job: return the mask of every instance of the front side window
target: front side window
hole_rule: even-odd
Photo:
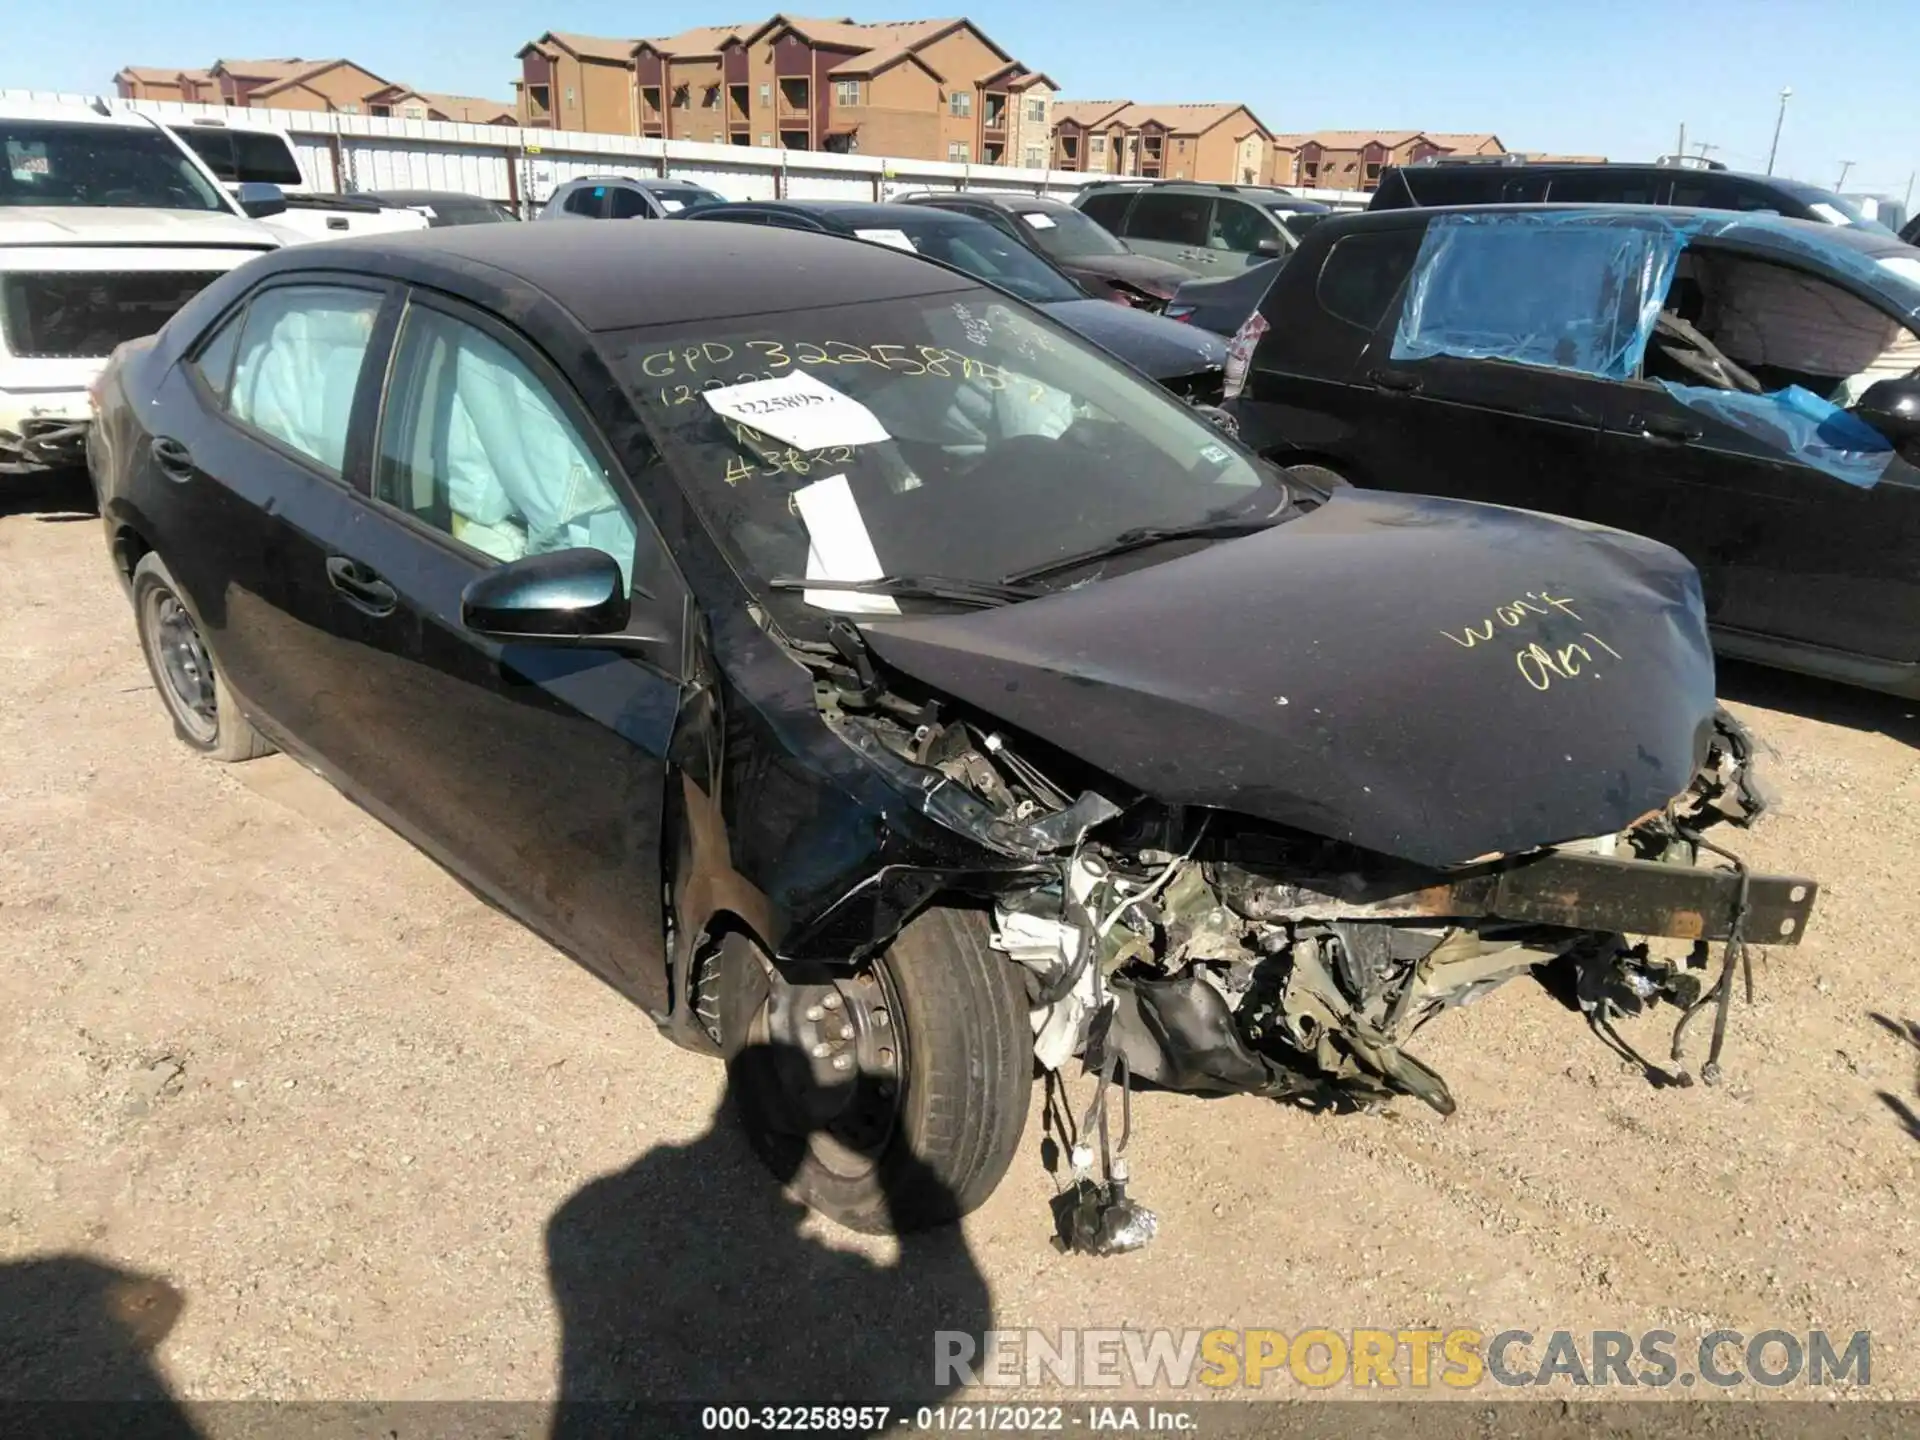
[[[264,289],[249,303],[240,332],[226,404],[231,416],[290,448],[309,457],[337,476],[341,472],[353,403],[374,323],[384,298],[379,292],[325,285],[291,285]]]
[[[615,559],[630,578],[636,526],[614,492],[604,466],[548,383],[505,345],[477,327],[433,309],[411,306],[402,325],[379,436],[374,479],[374,496],[490,559],[505,562],[530,554],[580,547],[597,548]]]
[[[652,218],[652,211],[645,198],[639,191],[627,186],[615,186],[609,190],[609,217],[615,219]]]
[[[1277,513],[1286,499],[1270,473],[1167,393],[1086,343],[989,290],[970,290],[669,326],[604,337],[617,375],[658,435],[681,483],[742,572],[761,581],[790,577],[836,578],[822,569],[835,551],[869,545],[882,573],[995,581],[1086,551],[1131,528]],[[825,394],[835,416],[806,449],[751,426],[751,413],[724,392],[766,381],[774,392]],[[844,593],[773,591],[768,600],[796,618],[823,619],[822,610],[861,608]],[[783,402],[761,390],[754,401],[777,416]]]
[[[1154,191],[1139,195],[1128,221],[1130,236],[1141,240],[1201,247],[1207,243],[1212,200],[1205,196]]]
[[[147,208],[226,212],[230,209],[220,192],[162,130],[118,124],[0,119],[0,207]]]
[[[596,218],[601,215],[606,187],[584,186],[575,187],[566,197],[563,208],[567,213]]]
[[[1262,240],[1275,238],[1275,227],[1252,205],[1236,200],[1217,200],[1215,204],[1208,240],[1209,248],[1244,254],[1254,254]]]
[[[298,187],[304,183],[297,161],[285,142],[275,135],[209,126],[182,125],[170,128],[203,160],[219,180],[229,183],[259,182]]]

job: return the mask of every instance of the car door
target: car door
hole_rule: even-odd
[[[231,686],[266,732],[285,747],[312,756],[323,737],[321,717],[359,664],[350,643],[329,629],[333,598],[324,569],[347,513],[355,418],[367,422],[378,399],[377,354],[398,303],[397,291],[377,280],[291,272],[256,287],[204,334],[160,382],[147,423],[152,437],[141,474],[143,507],[154,520],[153,542],[186,593]]]
[[[625,185],[615,185],[608,188],[606,216],[611,219],[648,219],[657,218],[651,200],[636,187]]]
[[[1719,403],[1704,381],[1674,389],[1642,374],[1616,389],[1600,443],[1606,485],[1596,488],[1590,518],[1643,533],[1677,547],[1701,571],[1709,621],[1724,629],[1902,663],[1920,660],[1920,470],[1894,456],[1870,484],[1852,483],[1818,461],[1817,453],[1768,417],[1767,399],[1734,395]],[[1920,349],[1920,338],[1901,318],[1833,277],[1747,258],[1741,263],[1795,278],[1804,289],[1813,345],[1847,349],[1849,326],[1863,314],[1877,315],[1883,327],[1855,353],[1855,360],[1894,335],[1910,360]],[[1810,372],[1834,367],[1795,353],[1784,330],[1759,348],[1774,364],[1765,367],[1722,329],[1730,359],[1759,369],[1767,391],[1777,393],[1799,373],[1801,385],[1827,390]],[[1688,252],[1712,257],[1718,248],[1700,243]],[[1718,322],[1730,307],[1710,299]]]
[[[1212,197],[1203,193],[1150,189],[1136,197],[1126,217],[1124,239],[1134,251],[1177,264],[1197,275],[1211,277],[1219,274],[1206,248],[1213,203]]]
[[[661,840],[666,754],[679,706],[680,641],[687,611],[685,586],[573,389],[535,347],[491,317],[453,300],[415,291],[400,322],[362,496],[329,564],[337,586],[336,627],[359,646],[362,663],[351,706],[342,707],[356,734],[334,745],[362,801],[495,901],[656,1010],[664,1007]],[[472,579],[519,556],[580,546],[602,549],[620,563],[657,639],[645,646],[520,642],[489,638],[462,625],[461,594]]]
[[[1360,360],[1356,382],[1373,388],[1378,423],[1358,439],[1371,482],[1385,487],[1521,507],[1577,517],[1585,515],[1608,401],[1618,386],[1596,352],[1618,330],[1618,315],[1636,313],[1613,277],[1613,232],[1448,222],[1446,217],[1431,222],[1414,270]]]

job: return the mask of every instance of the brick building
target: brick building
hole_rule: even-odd
[[[1377,187],[1381,173],[1388,165],[1405,165],[1434,156],[1504,154],[1506,149],[1493,133],[1321,131],[1273,136],[1266,179],[1270,184],[1371,192]]]
[[[1055,104],[1050,167],[1088,173],[1255,184],[1267,177],[1271,133],[1245,105],[1229,103],[1140,104],[1123,100],[1062,101]]]
[[[163,67],[127,66],[114,76],[117,90],[122,98],[175,101],[260,109],[272,108],[493,124],[516,123],[513,105],[471,97],[422,92],[390,82],[346,59],[309,60],[289,59],[219,60],[209,69],[167,69]]]

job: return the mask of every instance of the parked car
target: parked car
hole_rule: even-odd
[[[365,197],[384,207],[411,210],[424,216],[430,228],[475,224],[516,222],[521,218],[501,202],[462,192],[406,189],[388,189],[375,192],[363,192]]]
[[[1717,162],[1707,167],[1672,164],[1600,162],[1526,163],[1505,155],[1438,160],[1384,168],[1369,209],[1525,203],[1625,204],[1775,213],[1787,218],[1882,231],[1887,230],[1852,199],[1814,185],[1778,177],[1731,172]]]
[[[281,244],[281,236],[245,213],[200,161],[162,126],[145,116],[82,105],[0,100],[0,308],[0,476],[80,464],[89,420],[88,391],[115,345],[151,332],[215,276]],[[264,214],[274,210],[267,190],[245,192]]]
[[[952,269],[823,235],[671,225],[453,228],[283,251],[221,279],[108,367],[91,455],[110,547],[161,702],[183,742],[215,760],[286,749],[646,1009],[675,1041],[730,1058],[732,1094],[754,1144],[808,1202],[858,1230],[910,1229],[963,1214],[992,1192],[1021,1140],[1033,1069],[1083,1055],[1122,1090],[1132,1077],[1197,1091],[1406,1093],[1451,1109],[1446,1084],[1402,1045],[1435,1010],[1563,954],[1589,994],[1698,995],[1699,976],[1623,947],[1619,931],[1794,943],[1814,902],[1814,883],[1693,865],[1697,826],[1751,817],[1744,732],[1718,713],[1695,576],[1674,551],[1640,538],[1446,500],[1302,489],[1052,318]],[[1150,1221],[1109,1190],[1086,1195],[1094,1248],[1136,1242]]]
[[[923,205],[981,219],[1041,254],[1094,297],[1117,300],[1141,309],[1159,312],[1190,272],[1171,262],[1138,255],[1086,215],[1060,200],[1013,193],[967,191],[963,192],[929,192],[896,197],[903,203]]]
[[[1276,188],[1180,181],[1115,180],[1090,183],[1075,197],[1075,206],[1141,254],[1169,261],[1202,278],[1219,278],[1291,251],[1310,225],[1329,212],[1328,207]]]
[[[1920,214],[1908,221],[1901,231],[1899,236],[1904,242],[1910,245],[1920,246]]]
[[[1488,210],[1396,210],[1329,219],[1306,238],[1234,345],[1252,361],[1234,409],[1249,441],[1277,459],[1333,471],[1357,485],[1492,501],[1635,531],[1675,546],[1700,568],[1715,643],[1723,653],[1895,692],[1920,695],[1920,301],[1920,252],[1875,229],[1690,210],[1505,207]]]
[[[168,122],[168,128],[194,150],[236,197],[242,185],[275,185],[287,202],[272,223],[288,232],[289,243],[335,238],[344,235],[424,229],[424,219],[411,209],[384,206],[368,196],[319,191],[308,184],[288,132],[264,123],[223,118],[195,117]]]
[[[1286,260],[1277,258],[1218,279],[1189,279],[1178,288],[1162,313],[1165,317],[1225,336],[1233,336],[1250,315],[1255,312]]]
[[[566,182],[556,188],[539,214],[539,220],[572,219],[651,219],[674,218],[700,207],[727,203],[725,197],[710,189],[688,181],[613,174],[586,177]]]
[[[699,213],[690,219],[829,233],[907,251],[954,268],[1043,308],[1057,321],[1132,364],[1185,399],[1210,405],[1220,399],[1227,348],[1212,337],[1148,313],[1093,299],[1047,259],[983,221],[922,206],[832,201],[741,202]]]

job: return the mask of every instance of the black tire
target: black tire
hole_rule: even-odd
[[[937,908],[920,914],[861,976],[835,982],[836,993],[867,987],[898,1017],[887,1022],[902,1060],[883,1138],[860,1150],[848,1148],[813,1108],[816,1099],[849,1093],[859,1082],[822,1087],[818,1062],[790,1040],[775,1042],[774,995],[819,995],[822,987],[792,987],[772,974],[758,947],[744,935],[729,935],[719,956],[722,1039],[735,1106],[753,1148],[798,1199],[849,1229],[865,1233],[904,1233],[950,1223],[978,1207],[995,1190],[1018,1149],[1029,1106],[1032,1079],[1031,1036],[1025,991],[1015,966],[988,946],[988,922],[975,912]],[[867,1027],[849,998],[845,1015]],[[872,1076],[863,1058],[860,1079]]]
[[[1350,482],[1337,471],[1321,465],[1309,463],[1285,466],[1285,472],[1289,477],[1296,478],[1316,489],[1327,492],[1350,487]]]
[[[137,562],[130,582],[137,629],[150,674],[179,739],[191,749],[221,762],[240,762],[273,753],[274,747],[257,732],[238,706],[193,613],[161,558],[150,551]]]

